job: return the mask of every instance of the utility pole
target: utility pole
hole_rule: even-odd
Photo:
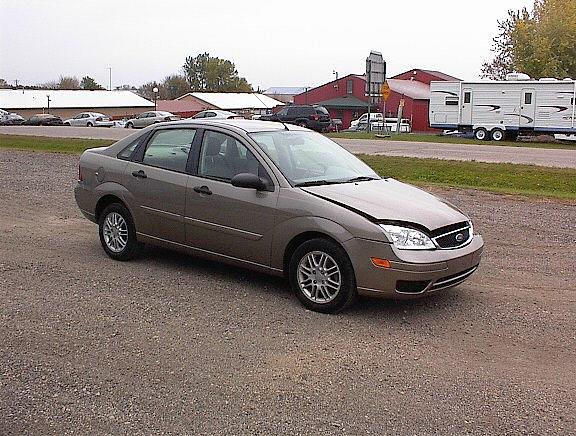
[[[45,96],[47,97],[47,113],[49,113],[50,109],[50,104],[51,98],[50,100],[50,95]]]
[[[369,57],[367,60],[367,76],[368,98],[368,105],[367,116],[368,114],[367,123],[367,133],[371,133],[371,121],[370,117],[371,103],[371,96],[372,92],[371,87],[371,75],[372,61]]]
[[[109,70],[109,89],[111,92],[112,88],[112,68],[110,67],[106,68]]]

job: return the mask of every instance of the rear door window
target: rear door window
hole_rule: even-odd
[[[185,172],[191,146],[196,130],[192,129],[167,129],[156,132],[149,142],[143,157],[143,163],[152,166],[180,172]]]

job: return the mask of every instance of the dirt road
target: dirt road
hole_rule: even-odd
[[[140,260],[121,264],[106,257],[98,242],[96,226],[81,218],[72,196],[78,157],[0,150],[0,434],[343,434],[575,434],[576,363],[576,205],[467,191],[437,191],[469,212],[486,240],[485,258],[478,272],[462,286],[424,300],[409,302],[363,300],[343,314],[332,316],[305,311],[291,295],[285,281],[150,247]]]
[[[384,140],[370,140],[335,138],[333,139],[352,153],[377,154],[388,156],[399,156],[421,158],[431,158],[452,160],[524,164],[563,168],[576,168],[576,150],[556,149],[542,149],[526,147],[516,147],[489,145],[436,143]],[[0,126],[0,134],[34,135],[41,136],[119,140],[135,132],[136,130],[116,128],[106,128],[66,127]]]

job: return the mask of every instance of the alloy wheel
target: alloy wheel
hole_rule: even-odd
[[[335,299],[339,292],[342,284],[342,278],[339,266],[333,258],[325,252],[319,251],[314,251],[306,254],[300,261],[298,267],[298,284],[303,294],[311,301],[315,303],[322,304],[328,303]]]
[[[103,227],[103,231],[104,241],[108,249],[115,253],[120,253],[125,249],[128,242],[128,226],[122,215],[116,212],[112,212],[106,216]]]

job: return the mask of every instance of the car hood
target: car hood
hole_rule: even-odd
[[[309,193],[376,220],[411,223],[417,224],[430,230],[434,230],[444,226],[468,220],[469,218],[435,196],[410,185],[389,178],[379,180],[351,183],[305,187],[300,188]]]

